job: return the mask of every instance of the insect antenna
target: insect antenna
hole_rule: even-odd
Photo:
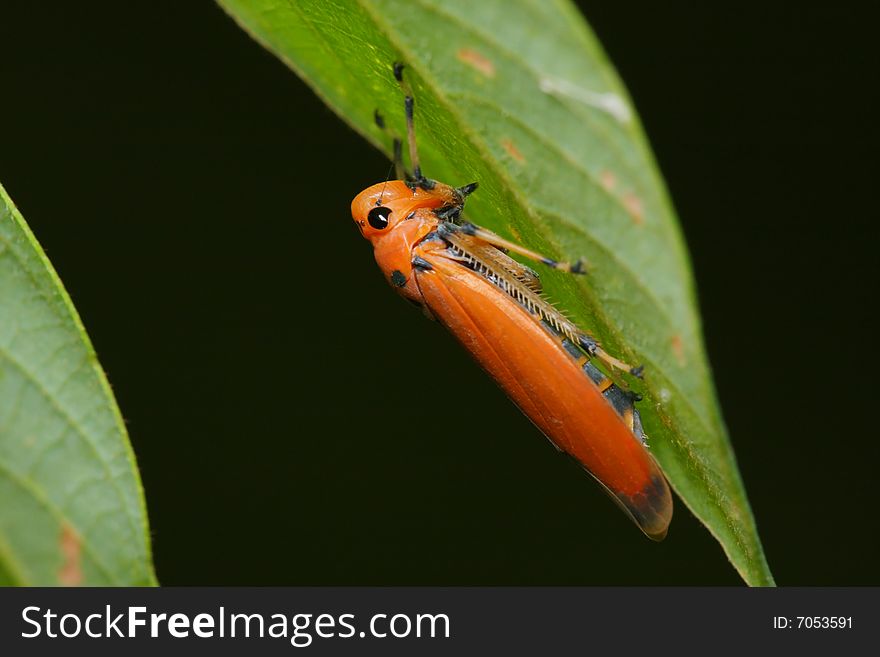
[[[375,203],[376,206],[378,207],[382,205],[382,198],[393,170],[397,167],[397,162],[393,162],[389,170],[385,180],[381,191],[379,197]]]

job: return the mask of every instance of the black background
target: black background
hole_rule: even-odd
[[[680,503],[667,542],[652,544],[577,469],[553,450],[443,331],[400,301],[384,282],[350,220],[349,201],[358,191],[384,177],[388,162],[335,117],[298,79],[209,2],[5,2],[0,10],[0,178],[50,256],[84,320],[127,421],[145,485],[159,579],[166,584],[733,584],[740,581],[711,537]],[[680,215],[694,263],[709,351],[724,412],[772,569],[781,584],[880,584],[876,506],[878,450],[873,418],[877,189],[875,17],[839,3],[826,7],[768,4],[582,2],[584,10],[635,100]],[[469,400],[450,409],[435,402],[438,395]]]

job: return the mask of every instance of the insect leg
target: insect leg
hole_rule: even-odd
[[[608,354],[593,337],[583,331],[548,302],[541,294],[541,288],[537,275],[526,268],[520,269],[514,261],[504,254],[502,250],[510,250],[546,263],[547,259],[514,243],[510,242],[491,232],[468,223],[460,225],[441,220],[437,228],[438,236],[458,249],[462,259],[468,262],[478,262],[485,268],[495,269],[496,276],[503,272],[513,277],[517,283],[525,287],[518,295],[519,300],[527,299],[530,310],[536,313],[558,332],[565,335],[585,353],[600,360],[612,370],[621,370],[641,379],[643,366],[634,367]],[[557,262],[555,267],[575,273],[583,273],[583,265],[579,262],[572,265]],[[618,386],[625,389],[625,384],[614,381]]]
[[[506,239],[488,230],[467,222],[455,227],[464,234],[472,236],[497,248],[509,251],[542,263],[552,268],[575,274],[586,274],[586,269],[584,262],[579,259],[573,263],[559,262]]]
[[[601,361],[613,369],[617,369],[628,373],[641,379],[643,375],[644,366],[640,365],[634,367],[612,356],[602,349],[594,338],[585,333],[581,333],[578,337],[578,344],[585,352]]]
[[[402,140],[388,128],[383,117],[378,110],[374,110],[374,120],[377,126],[385,132],[388,137],[392,140],[393,148],[393,161],[396,179],[401,180],[407,180],[411,179],[411,175],[406,170],[403,163],[402,154]]]
[[[422,174],[415,135],[414,120],[414,102],[411,87],[404,79],[402,74],[404,65],[400,63],[394,63],[393,68],[394,77],[400,85],[405,95],[404,102],[408,145],[411,164],[413,168],[412,181],[423,189],[428,190],[434,189],[435,181],[428,179]]]

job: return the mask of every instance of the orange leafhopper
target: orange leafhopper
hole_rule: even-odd
[[[392,136],[397,179],[373,185],[356,196],[351,205],[352,216],[364,238],[371,242],[376,260],[386,279],[403,297],[422,307],[427,315],[443,324],[511,399],[556,446],[576,459],[604,488],[650,539],[661,540],[666,536],[673,508],[669,485],[647,446],[634,395],[594,365],[594,358],[610,369],[639,376],[641,368],[633,368],[610,355],[592,338],[545,299],[537,272],[508,256],[511,252],[573,274],[585,273],[580,261],[570,264],[549,259],[463,219],[465,199],[478,188],[475,182],[457,188],[425,177],[421,171],[414,131],[413,96],[402,74],[403,65],[394,64],[394,75],[403,88],[411,173],[402,166],[402,140]],[[381,129],[386,127],[378,111],[374,118]]]

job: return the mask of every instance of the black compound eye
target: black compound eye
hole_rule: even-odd
[[[391,211],[389,208],[383,207],[375,207],[368,213],[368,223],[375,229],[381,230],[387,227],[390,219]]]

